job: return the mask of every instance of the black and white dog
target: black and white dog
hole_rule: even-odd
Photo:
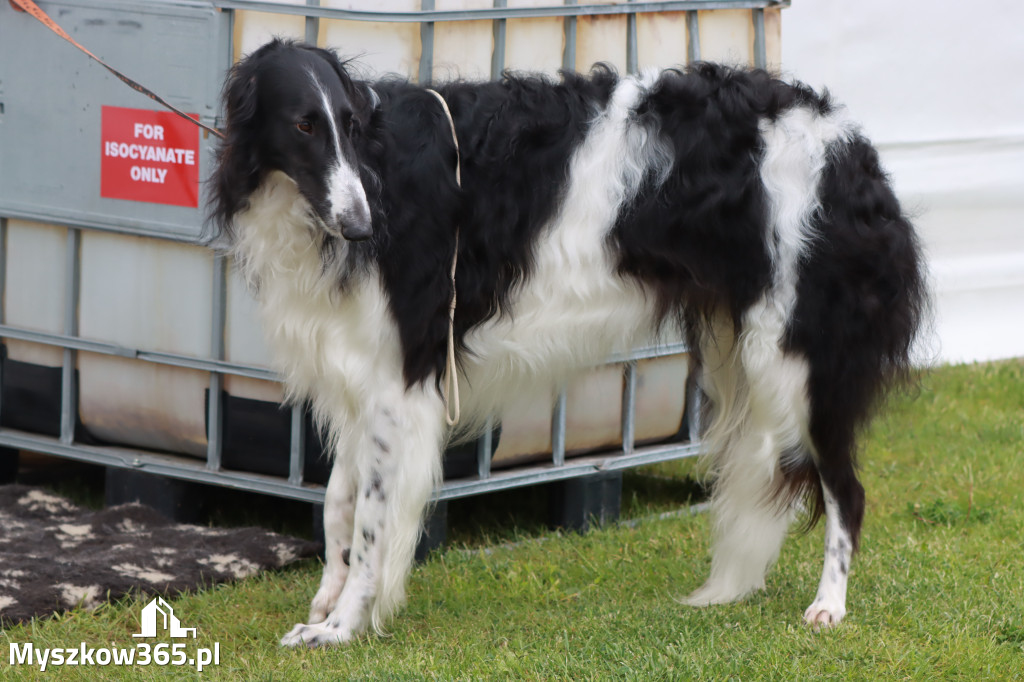
[[[511,75],[498,82],[454,82],[436,87],[451,109],[463,182],[456,183],[457,152],[445,106],[432,92],[405,82],[365,82],[353,79],[331,51],[274,40],[235,65],[225,89],[226,133],[213,179],[212,218],[231,240],[235,262],[257,295],[268,335],[292,399],[309,399],[336,453],[325,502],[326,567],[308,619],[283,637],[283,645],[344,643],[371,626],[377,631],[402,601],[422,518],[439,478],[441,448],[448,437],[442,393],[452,296],[457,293],[454,333],[465,430],[470,432],[526,387],[556,387],[574,371],[671,330],[685,334],[698,360],[710,406],[706,434],[713,477],[713,556],[708,581],[684,600],[694,606],[734,601],[760,588],[800,507],[826,519],[824,569],[817,595],[803,617],[809,624],[834,625],[844,617],[848,569],[861,529],[865,497],[854,468],[856,434],[889,384],[907,374],[909,351],[925,307],[922,259],[914,231],[903,215],[871,146],[827,97],[757,72],[706,64],[623,79],[600,67],[587,76],[565,73],[559,81]],[[449,269],[458,250],[454,291]]]

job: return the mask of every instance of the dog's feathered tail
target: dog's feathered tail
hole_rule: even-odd
[[[786,473],[791,488],[809,493],[811,526],[824,511],[820,483],[824,483],[840,501],[844,524],[856,543],[863,515],[863,490],[855,477],[856,432],[865,425],[887,390],[912,378],[912,348],[929,309],[923,255],[912,225],[903,213],[879,161],[877,152],[865,138],[857,135],[833,143],[819,186],[820,207],[813,219],[813,241],[800,266],[799,296],[784,339],[788,351],[803,355],[809,363],[810,436],[816,451],[817,472],[808,467]]]

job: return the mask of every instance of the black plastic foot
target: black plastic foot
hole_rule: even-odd
[[[0,448],[0,484],[14,483],[19,469],[19,451],[11,448]]]
[[[180,523],[197,523],[205,521],[209,488],[200,484],[124,469],[108,467],[106,471],[105,492],[105,502],[108,507],[131,502],[139,502],[155,509],[166,516]]]
[[[441,548],[445,544],[446,534],[448,505],[446,501],[438,501],[431,509],[424,522],[424,528],[415,551],[415,562],[423,562],[433,550]]]
[[[589,530],[594,525],[602,525],[617,520],[620,516],[622,493],[622,471],[611,471],[583,477],[566,480],[551,484],[549,503],[550,522],[552,526],[582,532]]]

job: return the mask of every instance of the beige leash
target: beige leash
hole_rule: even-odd
[[[444,381],[442,391],[445,404],[445,411],[446,421],[449,426],[455,426],[460,421],[460,402],[454,340],[454,318],[456,307],[456,272],[459,238],[458,226],[456,227],[455,246],[451,267],[450,277],[453,289],[449,310],[447,349],[447,357]],[[457,184],[461,189],[461,166],[458,140],[454,122],[449,108],[443,96],[434,90],[427,89],[440,103],[450,125],[451,133],[456,152],[456,168],[455,175]],[[454,414],[451,406],[454,402]]]

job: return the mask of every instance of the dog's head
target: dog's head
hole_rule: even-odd
[[[245,207],[248,198],[270,171],[280,171],[292,179],[308,204],[313,221],[330,235],[354,241],[364,240],[372,236],[372,221],[356,149],[359,137],[368,125],[378,100],[369,86],[353,81],[334,52],[302,44],[273,40],[242,60],[232,70],[224,90],[225,140],[220,149],[214,178],[212,219],[230,233],[233,216]]]

